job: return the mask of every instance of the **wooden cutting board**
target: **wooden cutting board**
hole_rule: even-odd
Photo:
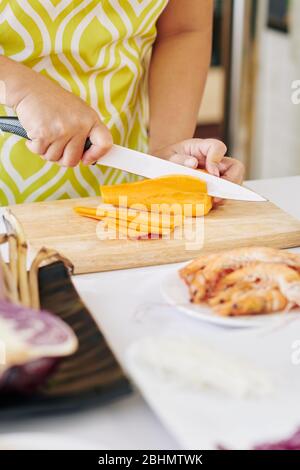
[[[187,229],[186,239],[176,240],[98,240],[96,232],[98,221],[84,218],[74,213],[73,206],[91,206],[96,207],[101,201],[100,197],[80,199],[37,203],[9,207],[22,224],[31,248],[35,251],[43,246],[56,249],[70,259],[75,267],[75,273],[88,273],[170,263],[190,260],[202,253],[247,246],[260,245],[281,248],[290,248],[300,246],[300,221],[293,218],[271,203],[260,203],[229,201],[223,206],[211,212],[203,221],[203,226],[198,232],[198,238],[190,240],[191,234]]]

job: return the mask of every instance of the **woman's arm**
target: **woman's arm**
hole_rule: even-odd
[[[200,105],[204,90],[211,57],[213,14],[213,0],[170,0],[168,6],[158,21],[158,33],[153,52],[150,68],[149,87],[150,109],[150,129],[149,152],[155,155],[192,168],[202,167],[216,176],[220,176],[238,183],[243,182],[244,168],[241,162],[231,158],[225,158],[227,149],[224,143],[214,139],[192,139],[196,125]]]
[[[21,64],[10,59],[4,56],[0,55],[0,103],[9,107],[14,108],[16,103],[22,98],[22,85],[21,87],[22,79],[26,80],[26,74],[29,69]]]
[[[159,20],[157,25],[158,33],[154,46],[150,67],[149,86],[150,110],[150,131],[149,151],[153,153],[157,150],[179,141],[192,138],[194,134],[199,109],[204,90],[211,57],[213,6],[213,0],[171,0]]]
[[[109,150],[112,144],[112,138],[110,132],[101,122],[96,112],[78,97],[63,88],[45,76],[33,70],[22,64],[0,55],[0,102],[14,109],[31,140],[27,144],[28,148],[33,152],[38,154],[46,160],[70,167],[76,166],[80,161],[86,164],[90,164],[96,161]],[[93,145],[83,154],[84,145],[88,136]]]

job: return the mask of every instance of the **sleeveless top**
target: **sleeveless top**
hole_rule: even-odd
[[[149,55],[156,36],[156,22],[169,0],[14,0],[10,1],[2,0],[0,4],[0,53],[31,68],[55,81],[66,89],[81,97],[87,103],[94,108],[112,133],[115,143],[146,152],[147,137],[145,119],[145,80]],[[9,134],[1,134],[0,139],[0,205],[47,200],[91,196],[98,195],[100,184],[112,184],[134,180],[135,176],[99,165],[88,167],[81,165],[75,168],[63,168],[54,163],[44,161],[37,155],[32,154],[27,148],[23,139]],[[0,106],[0,115],[14,115],[10,109]]]

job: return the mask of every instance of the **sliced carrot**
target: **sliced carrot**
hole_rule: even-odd
[[[106,218],[103,223],[104,223],[104,226],[111,230],[113,230],[117,238],[120,235],[127,238],[131,239],[148,238],[150,234],[149,234],[148,230],[144,231],[130,228],[127,226],[119,225],[119,223],[114,219]]]
[[[151,225],[147,225],[141,224],[135,221],[126,221],[119,219],[117,221],[119,227],[123,227],[133,231],[141,232],[149,234],[158,235],[166,235],[170,234],[173,230],[172,228],[166,227],[156,227]],[[108,218],[104,220],[112,220],[116,221],[116,219],[112,219]]]
[[[98,220],[102,220],[108,217],[111,218],[129,223],[133,222],[152,229],[172,229],[183,224],[183,220],[181,216],[177,216],[165,214],[161,214],[152,212],[141,211],[129,208],[123,208],[106,205],[101,205],[96,208],[86,207],[74,207],[75,212],[82,216],[89,217]]]
[[[75,207],[74,210],[76,213],[80,215],[85,217],[94,219],[98,220],[102,220],[104,218],[102,217],[97,216],[96,210],[95,208],[81,207]]]

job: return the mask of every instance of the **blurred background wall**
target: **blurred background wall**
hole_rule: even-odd
[[[217,137],[224,140],[228,145],[230,154],[243,161],[247,169],[247,176],[253,179],[293,175],[300,174],[300,104],[293,103],[292,96],[294,91],[292,87],[298,80],[300,88],[300,0],[216,0],[215,8],[214,52],[205,95],[199,114],[199,124],[196,135],[202,137]]]

